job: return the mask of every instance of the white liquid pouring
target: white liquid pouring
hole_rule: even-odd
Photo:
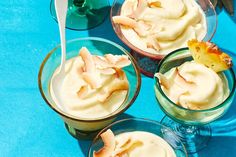
[[[65,77],[65,70],[66,52],[65,34],[65,29],[66,17],[67,13],[68,1],[66,0],[55,0],[55,7],[58,23],[60,35],[61,45],[61,63],[59,72],[52,78],[51,84],[53,91],[50,92],[54,92],[56,93],[52,93],[59,99],[61,97],[57,95],[60,94],[56,91],[59,91],[59,87],[60,87]],[[56,102],[56,103],[61,110],[65,111],[65,109],[60,102],[61,102],[62,101],[58,100],[59,102]]]

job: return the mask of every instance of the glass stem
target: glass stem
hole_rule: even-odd
[[[190,125],[181,125],[180,127],[179,125],[178,131],[182,133],[183,134],[188,134],[186,135],[190,134],[193,135],[197,133],[198,128],[196,126]]]
[[[84,15],[87,10],[88,10],[87,5],[87,0],[73,0],[73,4],[77,9],[78,14],[83,15]]]
[[[86,0],[74,0],[73,3],[76,7],[82,7],[84,5],[85,1]]]

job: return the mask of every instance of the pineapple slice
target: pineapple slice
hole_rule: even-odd
[[[188,41],[188,46],[191,53],[195,62],[203,64],[216,72],[218,72],[226,70],[232,67],[232,60],[230,56],[220,50],[215,44],[208,42],[200,42],[195,39]]]

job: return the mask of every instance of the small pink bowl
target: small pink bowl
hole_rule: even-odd
[[[122,33],[121,30],[120,25],[113,22],[112,17],[120,15],[121,8],[123,3],[126,0],[115,0],[112,6],[110,14],[111,21],[114,31],[124,44],[126,44],[131,50],[130,52],[138,63],[141,72],[146,75],[150,77],[153,77],[155,71],[158,64],[160,60],[166,56],[167,55],[153,54],[149,53],[138,48],[131,44],[125,37]],[[210,1],[206,0],[196,0],[196,1],[201,7],[205,14],[207,23],[207,32],[203,40],[204,41],[210,41],[214,35],[217,27],[217,15],[214,7]]]

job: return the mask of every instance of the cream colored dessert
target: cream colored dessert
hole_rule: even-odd
[[[170,52],[179,48],[186,47],[188,39],[196,39],[201,40],[205,37],[207,29],[205,15],[203,11],[200,7],[195,0],[125,0],[122,6],[120,16],[114,16],[113,19],[114,23],[121,24],[121,31],[124,36],[131,44],[140,49],[146,52],[154,54],[166,54]]]
[[[107,130],[106,132],[101,135],[102,139],[104,143],[104,147],[98,151],[94,153],[94,157],[176,157],[175,153],[171,146],[163,139],[155,134],[143,131],[135,131],[122,133],[115,136],[114,135],[111,130]]]
[[[119,108],[126,98],[129,85],[126,75],[122,68],[129,65],[131,63],[127,56],[123,55],[116,55],[108,54],[104,56],[99,56],[91,55],[89,51],[85,48],[82,48],[80,51],[78,56],[66,61],[66,67],[65,65],[66,72],[64,78],[57,91],[56,92],[52,86],[53,82],[58,79],[53,79],[58,74],[59,68],[56,69],[51,80],[50,87],[50,92],[53,99],[56,104],[62,109],[66,112],[77,117],[88,119],[94,119],[106,116],[110,114]]]
[[[175,103],[185,108],[195,110],[200,110],[213,108],[221,103],[227,98],[229,94],[229,90],[227,80],[223,74],[219,74],[207,67],[202,64],[193,61],[189,62],[186,62],[178,67],[173,68],[164,74],[157,73],[155,76],[158,77],[162,88],[167,97]]]

